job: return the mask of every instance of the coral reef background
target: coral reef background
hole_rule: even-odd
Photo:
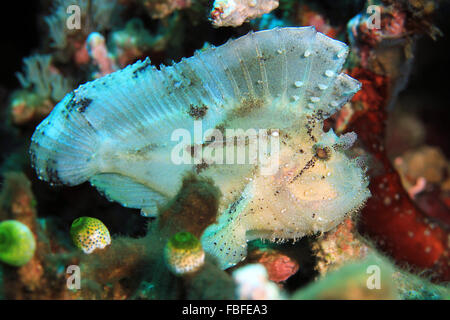
[[[450,210],[450,142],[448,129],[450,92],[447,88],[450,63],[448,56],[450,3],[443,1],[410,0],[392,1],[304,1],[280,0],[260,12],[273,11],[257,19],[258,6],[246,12],[230,6],[230,2],[198,0],[184,1],[163,0],[75,1],[82,6],[90,3],[83,19],[89,23],[78,32],[63,33],[54,26],[65,21],[68,2],[63,0],[5,4],[0,21],[2,34],[0,89],[0,221],[16,220],[26,225],[36,237],[35,255],[22,268],[0,262],[0,299],[234,299],[238,298],[301,299],[448,299],[450,274],[449,246]],[[206,227],[215,221],[218,193],[212,182],[188,177],[175,199],[160,210],[161,216],[156,220],[143,217],[137,211],[109,202],[87,184],[71,188],[53,187],[39,180],[31,168],[27,150],[35,127],[64,95],[82,83],[112,72],[149,55],[154,65],[171,63],[211,45],[219,45],[253,30],[269,29],[278,26],[301,26],[314,25],[318,31],[350,44],[351,54],[346,67],[349,74],[363,83],[362,89],[344,109],[326,124],[337,132],[356,131],[359,138],[353,153],[367,157],[372,197],[356,219],[348,219],[333,231],[304,238],[294,243],[250,242],[248,259],[229,270],[221,271],[211,257],[206,254],[203,267],[196,272],[181,276],[171,273],[164,255],[166,243],[178,232],[186,231],[198,238]],[[87,256],[71,242],[70,227],[73,221],[82,216],[97,218],[106,225],[112,238],[111,245]],[[382,7],[382,28],[377,33],[367,29],[368,17],[365,9],[369,4]],[[66,286],[68,265],[79,265],[83,271],[81,290],[69,290]],[[373,264],[381,267],[383,290],[368,290],[366,269]],[[217,28],[211,21],[231,11],[230,26]],[[245,272],[259,276],[244,283],[240,280]],[[246,1],[240,1],[239,9],[248,5]],[[247,1],[257,6],[260,1]]]

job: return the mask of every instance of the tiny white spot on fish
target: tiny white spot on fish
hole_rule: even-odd
[[[301,81],[297,81],[294,83],[295,87],[299,88],[299,87],[303,86],[303,82]]]
[[[278,54],[283,54],[283,50],[279,49],[277,51]]]
[[[326,70],[325,72],[325,76],[329,77],[333,77],[335,73],[331,70]]]
[[[311,55],[311,51],[310,50],[306,50],[304,53],[304,56],[305,58],[310,56]]]
[[[343,58],[345,56],[346,52],[347,51],[342,51],[338,53],[337,56],[339,58]]]

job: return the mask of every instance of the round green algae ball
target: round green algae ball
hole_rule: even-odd
[[[170,271],[177,275],[182,275],[195,272],[203,266],[205,258],[205,253],[199,240],[192,234],[188,232],[179,232],[170,238],[165,247],[164,256],[166,263]]]
[[[28,263],[34,255],[36,247],[36,242],[33,234],[29,228],[24,224],[15,220],[7,220],[0,223],[0,261],[1,261],[12,266],[20,267]]]
[[[81,217],[74,220],[71,226],[70,233],[73,242],[75,246],[82,250],[84,253],[88,254],[92,253],[95,249],[102,249],[111,243],[111,239],[109,231],[102,221],[98,219],[90,217]]]

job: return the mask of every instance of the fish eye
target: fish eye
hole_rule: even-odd
[[[329,147],[325,147],[315,146],[314,150],[316,158],[323,160],[329,160],[331,156],[331,150]]]

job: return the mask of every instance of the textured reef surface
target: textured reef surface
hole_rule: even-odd
[[[40,1],[28,12],[34,43],[19,43],[17,38],[5,40],[11,49],[11,63],[0,84],[1,129],[0,256],[0,299],[449,299],[450,169],[446,103],[448,93],[442,89],[442,81],[428,69],[432,60],[448,68],[439,45],[445,43],[448,21],[442,18],[450,6],[438,0],[315,1],[303,0],[113,0]]]

